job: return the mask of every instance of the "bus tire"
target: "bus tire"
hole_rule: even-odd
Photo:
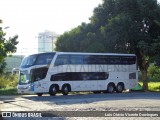
[[[62,94],[64,95],[68,95],[68,94],[70,90],[69,85],[63,85],[62,90]]]
[[[44,94],[42,93],[35,93],[39,96],[42,96]]]
[[[124,89],[124,84],[122,83],[118,83],[116,87],[116,92],[118,93],[122,93],[122,92]]]
[[[108,84],[107,89],[108,94],[109,93],[113,93],[115,88],[114,84],[113,83],[109,83],[111,84]]]
[[[57,92],[57,86],[54,84],[53,83],[50,87],[49,92],[50,96],[55,96]]]

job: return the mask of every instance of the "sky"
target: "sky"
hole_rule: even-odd
[[[89,23],[89,18],[93,15],[93,11],[95,7],[102,3],[102,0],[0,0],[0,19],[2,19],[4,24],[0,24],[0,26],[4,28],[7,27],[9,28],[3,30],[7,33],[7,37],[12,36],[17,34],[19,37],[18,39],[19,43],[17,46],[17,54],[21,54],[32,53],[36,52],[38,47],[37,43],[38,41],[38,34],[39,32],[43,32],[46,30],[52,31],[58,34],[62,34],[66,31],[70,31],[71,29],[76,27],[82,23],[83,22]]]
[[[2,23],[0,26],[4,28],[7,27],[9,28],[3,30],[7,33],[7,37],[12,36],[17,34],[19,37],[18,39],[19,43],[17,46],[17,54],[24,54],[30,52],[32,53],[37,51],[37,47],[38,35],[39,32],[43,32],[46,30],[52,31],[58,34],[62,34],[66,31],[68,31],[84,22],[88,23],[89,22],[89,18],[93,15],[93,11],[95,7],[102,3],[102,0],[0,0],[1,7],[0,8],[0,19],[4,20],[3,21],[3,25]]]

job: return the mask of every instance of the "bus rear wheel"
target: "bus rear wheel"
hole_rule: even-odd
[[[62,88],[62,94],[64,95],[68,95],[69,91],[69,86],[68,85],[64,85]]]
[[[49,91],[50,96],[55,96],[57,92],[57,88],[56,85],[51,85]]]
[[[113,93],[114,91],[114,84],[108,84],[107,89],[108,94],[109,93]]]
[[[122,93],[123,89],[124,89],[123,84],[119,83],[118,85],[117,83],[116,90],[117,93]]]

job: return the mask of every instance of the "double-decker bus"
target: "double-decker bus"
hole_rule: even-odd
[[[134,88],[138,83],[138,73],[136,61],[136,55],[132,54],[123,54],[101,53],[87,53],[65,52],[51,52],[49,53],[42,53],[26,56],[23,60],[21,64],[19,73],[18,93],[35,93],[39,96],[42,96],[43,93],[48,93],[53,96],[60,92],[64,95],[66,95],[70,92],[75,91],[92,91],[95,93],[100,93],[102,92],[107,93],[111,93],[115,92],[120,93],[124,90]]]

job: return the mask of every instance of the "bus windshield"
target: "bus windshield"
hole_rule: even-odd
[[[26,68],[34,65],[37,57],[37,55],[30,55],[32,56],[28,56],[23,59],[21,64],[21,68]]]
[[[28,56],[24,58],[21,64],[21,68],[26,68],[30,67],[34,65],[45,65],[50,64],[55,54],[56,53],[44,53],[42,54],[37,54]]]
[[[28,71],[20,71],[19,82],[19,84],[23,85],[26,84],[30,83],[30,74],[29,76]]]

